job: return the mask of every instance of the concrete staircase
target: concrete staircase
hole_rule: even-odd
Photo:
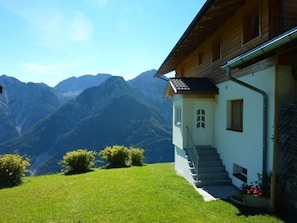
[[[194,182],[197,187],[206,186],[222,185],[226,185],[231,184],[231,180],[228,176],[228,175],[216,149],[209,146],[196,146],[197,151],[199,155],[198,168],[198,173],[197,173],[192,161],[192,159],[189,155],[186,149],[186,153],[190,170],[191,171]]]

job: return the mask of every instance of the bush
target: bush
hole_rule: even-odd
[[[99,152],[99,156],[102,158],[106,159],[108,163],[108,167],[113,168],[117,168],[131,166],[129,165],[137,166],[141,166],[143,165],[144,155],[143,156],[144,150],[142,149],[132,147],[128,148],[122,145],[121,146],[117,145],[111,147],[109,146]]]
[[[25,174],[27,172],[26,167],[30,166],[29,159],[21,156],[17,154],[6,154],[0,156],[0,187],[5,186],[3,187],[10,186],[14,186],[19,184],[22,180],[22,178]]]
[[[111,147],[109,146],[105,148],[106,149],[100,151],[99,154],[100,157],[106,159],[109,164],[109,167],[113,168],[116,167],[116,168],[125,167],[129,166],[129,152],[128,148],[122,145],[116,145]]]
[[[143,156],[144,150],[142,149],[131,147],[130,147],[129,154],[130,152],[131,165],[136,166],[141,166],[143,165],[144,155]]]
[[[62,165],[66,174],[73,174],[82,173],[90,171],[94,165],[95,157],[97,152],[84,150],[83,149],[79,149],[77,150],[68,152],[63,156],[63,160],[61,161],[61,165]]]

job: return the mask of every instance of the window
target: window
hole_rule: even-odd
[[[205,128],[205,110],[203,109],[198,109],[196,112],[196,128]]]
[[[242,131],[243,129],[243,122],[242,124],[243,118],[243,100],[235,100],[231,101],[231,129],[233,130]]]
[[[220,42],[219,40],[215,40],[212,44],[212,60],[213,62],[219,59],[220,59],[221,55],[221,49]]]
[[[255,8],[252,13],[246,15],[243,19],[243,43],[245,43],[259,36],[259,12],[258,8]]]
[[[181,107],[177,106],[176,108],[175,106],[175,117],[174,115],[175,119],[174,121],[175,125],[180,125],[181,123]]]
[[[248,170],[245,168],[241,166],[234,163],[233,164],[233,176],[234,176],[244,182],[247,183],[247,178]]]
[[[243,132],[243,100],[241,99],[237,99],[239,100],[234,100],[228,101],[228,108],[227,129],[230,130]]]

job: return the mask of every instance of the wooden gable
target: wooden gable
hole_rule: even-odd
[[[230,0],[226,1],[222,0],[208,0],[201,9],[178,42],[167,57],[155,75],[161,76],[172,71],[176,71],[176,77],[206,77],[215,84],[222,82],[226,80],[225,73],[221,68],[227,61],[241,54],[278,35],[286,30],[290,27],[297,25],[297,18],[295,21],[293,13],[282,17],[274,17],[273,14],[277,11],[282,16],[284,11],[289,11],[290,6],[297,9],[297,1],[294,5],[292,1],[281,2],[274,0]],[[258,21],[259,29],[253,38],[243,36],[253,34],[249,33],[244,35],[244,30],[246,25],[244,21],[249,16],[253,19],[253,15]],[[275,63],[268,58],[263,64],[269,66]],[[258,13],[258,18],[254,16]]]

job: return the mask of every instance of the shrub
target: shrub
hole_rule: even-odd
[[[129,166],[129,152],[128,148],[122,145],[115,145],[111,147],[109,146],[108,146],[103,150],[100,151],[99,154],[100,157],[106,159],[109,164],[109,167],[113,168],[116,167],[116,168],[125,167]]]
[[[129,154],[130,152],[131,165],[136,166],[141,166],[143,165],[144,155],[143,156],[144,150],[142,149],[131,147],[130,147]]]
[[[13,186],[17,185],[22,182],[22,177],[24,176],[27,171],[26,168],[30,165],[29,160],[28,158],[23,157],[18,154],[6,154],[0,156],[0,187],[2,186],[6,187],[7,186]]]
[[[76,149],[78,150],[68,152],[63,156],[63,160],[61,161],[61,165],[62,165],[66,174],[71,174],[82,173],[90,171],[94,165],[95,158],[96,154],[97,153],[93,151],[89,151],[82,149]]]

